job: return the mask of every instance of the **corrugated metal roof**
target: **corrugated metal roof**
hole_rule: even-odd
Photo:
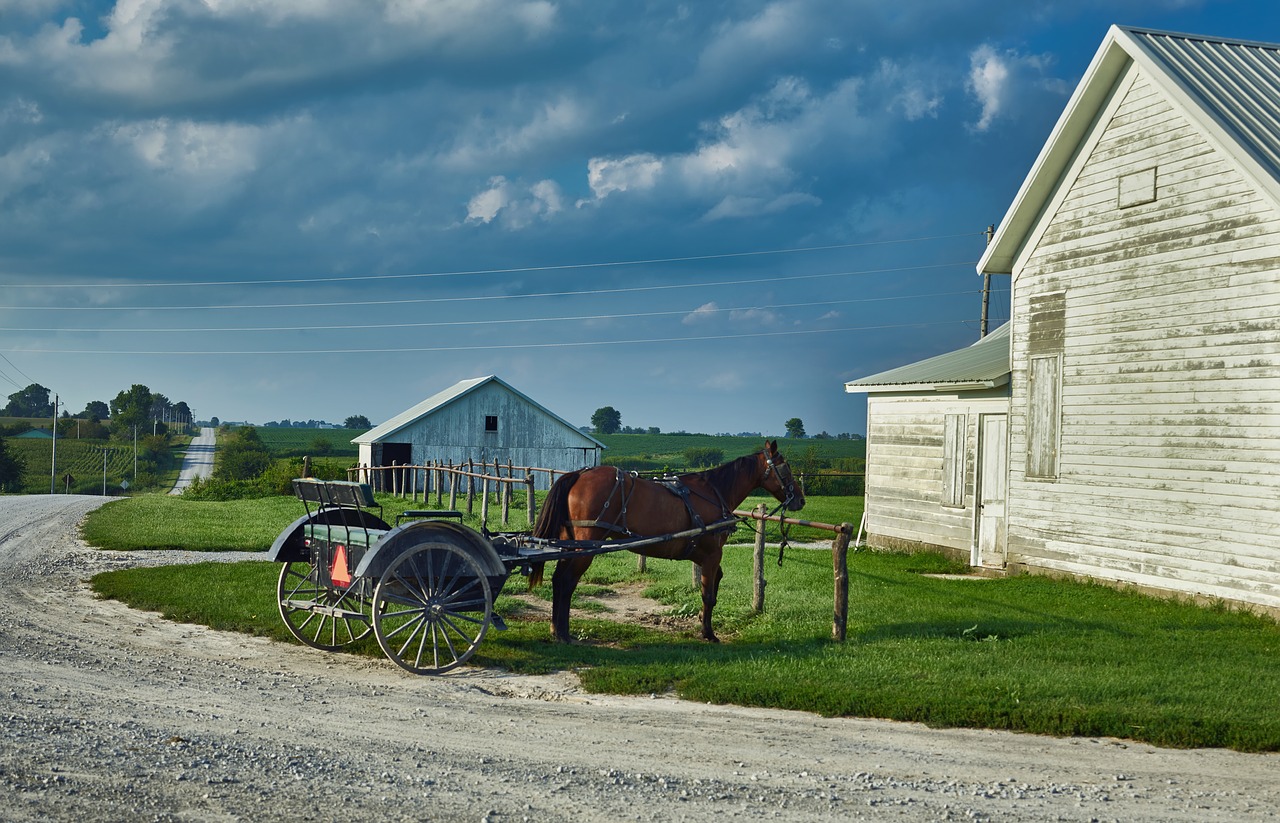
[[[381,441],[403,428],[447,405],[462,396],[490,382],[497,383],[591,442],[602,448],[606,448],[602,443],[589,435],[579,432],[577,428],[496,376],[491,375],[461,381],[425,400],[350,441],[357,444],[367,444]]]
[[[1112,26],[1020,189],[977,267],[979,272],[1008,273],[1042,214],[1043,205],[1052,197],[1072,163],[1077,160],[1080,145],[1098,125],[1095,117],[1108,103],[1118,83],[1132,65],[1137,64],[1173,105],[1215,145],[1238,161],[1243,171],[1257,184],[1259,190],[1280,207],[1280,44],[1228,39],[1118,26]]]
[[[1248,41],[1232,40],[1139,29],[1124,28],[1169,75],[1197,97],[1204,108],[1232,131],[1241,143],[1280,174],[1280,45]]]
[[[1010,361],[1010,324],[1006,323],[969,347],[845,383],[845,388],[848,393],[920,389],[970,390],[997,387],[1007,383],[1011,372]]]

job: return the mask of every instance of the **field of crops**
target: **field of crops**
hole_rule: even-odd
[[[119,493],[121,481],[133,478],[133,451],[131,446],[99,440],[66,439],[57,441],[57,491],[84,494],[101,494],[103,490],[103,449],[107,449],[106,460],[106,486],[108,494]],[[24,488],[25,493],[48,493],[50,489],[53,441],[47,439],[35,440],[5,438],[6,449],[12,454],[21,458],[25,465]],[[69,486],[66,477],[69,473],[71,478]]]
[[[283,427],[258,427],[256,430],[262,443],[272,455],[277,457],[328,456],[348,456],[354,458],[358,456],[358,447],[351,442],[352,438],[364,433],[365,429],[326,429]]]

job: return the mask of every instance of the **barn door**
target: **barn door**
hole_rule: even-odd
[[[972,562],[976,566],[1002,568],[1005,564],[1006,493],[1007,485],[1007,414],[985,414],[980,416],[979,449],[977,472],[977,532]]]

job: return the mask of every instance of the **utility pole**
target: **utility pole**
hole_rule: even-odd
[[[55,393],[55,400],[53,409],[52,428],[53,435],[52,450],[51,473],[51,495],[56,493],[56,454],[59,396]]]
[[[990,285],[990,274],[984,272],[983,277],[983,291],[980,326],[980,338],[987,336],[989,323],[988,319],[989,315]],[[985,233],[987,245],[991,244],[994,234],[994,224],[988,226]]]

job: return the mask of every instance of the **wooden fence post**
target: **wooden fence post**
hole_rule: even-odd
[[[526,474],[527,502],[528,526],[532,529],[536,521],[536,513],[535,481],[532,471]]]
[[[468,458],[467,465],[467,473],[466,477],[467,483],[467,515],[473,514],[474,508],[475,485],[474,470],[474,461]]]
[[[481,492],[480,496],[481,502],[481,510],[480,517],[482,529],[487,527],[489,506],[488,481],[487,477],[481,480]],[[485,468],[483,463],[481,468]]]
[[[758,614],[764,611],[766,581],[764,577],[764,561],[766,534],[766,520],[767,508],[766,504],[762,503],[755,508],[754,512],[757,516],[754,525],[756,531],[753,558],[753,578],[754,582],[753,597],[753,611]]]
[[[453,469],[453,464],[450,458],[448,467],[449,485],[449,510],[456,510],[457,484],[457,476]]]
[[[840,529],[833,543],[834,595],[834,610],[833,637],[836,641],[844,642],[846,637],[848,610],[848,585],[847,552],[853,528],[851,523],[845,522],[840,525]]]

